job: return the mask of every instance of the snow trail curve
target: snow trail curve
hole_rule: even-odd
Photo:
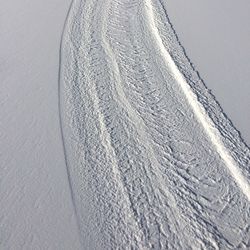
[[[174,77],[181,87],[185,95],[197,118],[202,125],[221,157],[225,162],[232,176],[236,182],[250,202],[250,185],[247,179],[243,175],[240,170],[233,158],[230,154],[220,138],[221,136],[219,131],[217,130],[209,116],[206,112],[204,108],[199,102],[197,98],[191,88],[186,81],[184,77],[178,69],[175,63],[168,52],[163,44],[161,37],[156,26],[153,8],[151,0],[145,0],[145,7],[148,20],[148,24],[164,59],[167,67],[169,67],[172,72]]]
[[[248,246],[250,240],[249,236],[250,220],[249,214],[250,206],[245,185],[249,176],[250,152],[235,134],[232,126],[221,118],[221,110],[215,105],[211,96],[200,83],[178,45],[178,41],[173,34],[173,30],[161,6],[162,1],[136,0],[74,0],[66,25],[62,45],[60,80],[60,111],[68,169],[81,236],[83,249],[232,249]],[[227,165],[230,161],[236,168]],[[213,123],[214,127],[207,127]]]
[[[72,183],[72,179],[70,175],[70,170],[69,163],[67,158],[67,154],[65,142],[63,124],[62,113],[63,113],[62,109],[61,100],[61,90],[62,62],[62,56],[63,44],[64,34],[66,30],[66,24],[67,24],[74,0],[72,0],[70,3],[63,26],[63,27],[60,39],[59,54],[59,58],[58,79],[58,100],[59,120],[59,125],[61,138],[63,151],[64,159],[68,180],[70,190],[71,200],[73,205],[76,222],[78,229],[79,237],[80,235],[80,228],[81,228],[77,211],[73,187]],[[78,238],[81,240],[81,237]]]

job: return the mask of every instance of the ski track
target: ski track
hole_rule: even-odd
[[[237,131],[225,115],[213,96],[207,89],[187,57],[167,16],[167,3],[162,0],[153,1],[149,0],[74,0],[64,30],[61,49],[60,88],[60,105],[63,136],[69,177],[82,240],[82,249],[230,249],[250,247],[249,172],[250,152]]]

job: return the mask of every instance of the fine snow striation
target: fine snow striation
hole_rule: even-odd
[[[75,206],[81,230],[83,249],[135,248],[140,249],[229,249],[250,247],[249,172],[250,152],[212,95],[207,89],[193,68],[180,45],[166,13],[166,5],[164,1],[140,0],[74,0],[65,28],[61,54],[61,117],[67,161]]]

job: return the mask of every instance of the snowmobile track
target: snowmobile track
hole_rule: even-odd
[[[60,104],[62,128],[69,176],[84,249],[128,249],[223,249],[248,248],[250,243],[250,217],[249,203],[250,199],[249,174],[250,151],[241,139],[239,134],[225,115],[190,63],[180,44],[166,13],[167,5],[164,1],[138,0],[74,0],[63,34],[61,53],[60,86]]]

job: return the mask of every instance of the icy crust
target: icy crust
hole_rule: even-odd
[[[165,2],[130,0],[118,1],[78,0],[73,3],[64,32],[61,63],[61,116],[68,166],[75,204],[81,232],[83,249],[232,249],[249,247],[250,229],[249,202],[245,193],[228,168],[217,149],[204,129],[178,82],[177,78],[163,55],[164,49],[170,54],[179,69],[220,132],[226,152],[230,152],[240,168],[243,180],[248,182],[249,150],[222,111],[193,68],[180,45],[163,8]],[[157,45],[157,37],[161,39],[164,46]],[[153,30],[158,32],[155,37]]]

